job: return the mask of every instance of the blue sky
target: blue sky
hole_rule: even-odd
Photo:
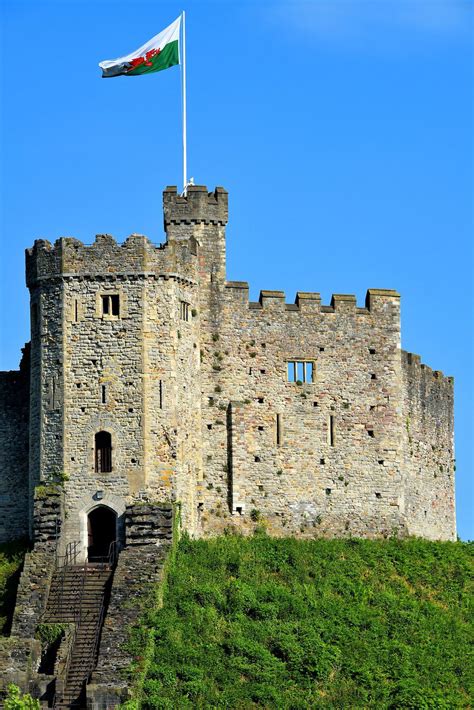
[[[283,289],[291,302],[297,290],[318,290],[327,304],[333,292],[354,293],[362,304],[367,287],[394,288],[402,293],[402,345],[432,367],[455,377],[458,528],[462,539],[474,538],[473,503],[473,250],[473,84],[472,3],[461,0],[369,0],[213,2],[187,2],[188,112],[189,173],[201,184],[226,186],[230,193],[230,223],[228,229],[228,279],[249,280],[254,299],[261,289]],[[130,53],[176,18],[183,7],[174,2],[2,0],[1,149],[1,369],[17,368],[20,348],[28,338],[28,297],[24,282],[24,250],[34,239],[73,236],[90,243],[96,233],[110,232],[120,241],[133,231],[147,234],[155,243],[163,241],[161,194],[164,185],[181,183],[181,141],[179,68],[144,77],[101,80],[97,62]]]

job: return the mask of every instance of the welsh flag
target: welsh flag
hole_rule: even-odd
[[[179,52],[179,37],[181,16],[160,33],[155,36],[137,50],[126,56],[111,60],[106,60],[98,64],[102,70],[102,78],[108,78],[122,75],[133,76],[160,71],[180,63]]]

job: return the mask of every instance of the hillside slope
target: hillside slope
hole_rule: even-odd
[[[131,642],[136,659],[133,677],[146,676],[142,688],[134,690],[143,708],[468,708],[472,689],[472,659],[468,645],[471,639],[473,546],[465,543],[436,543],[419,540],[397,541],[327,540],[301,541],[257,536],[247,539],[232,536],[203,541],[182,539],[170,567],[162,609],[147,611]],[[144,652],[145,638],[152,642]]]

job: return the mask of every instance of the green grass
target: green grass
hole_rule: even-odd
[[[15,602],[18,583],[24,556],[27,550],[27,544],[23,541],[17,541],[13,542],[0,544],[0,635],[6,635],[10,632],[11,623]]]
[[[142,708],[223,708],[236,709],[259,708],[378,708],[446,709],[471,707],[472,682],[472,595],[473,545],[466,543],[435,543],[418,540],[398,541],[326,540],[304,541],[256,536],[250,539],[232,536],[203,541],[182,540],[170,565],[162,609],[148,610],[132,637],[131,645],[135,658],[133,677],[147,672],[142,690],[135,689]],[[144,638],[153,642],[144,650]]]

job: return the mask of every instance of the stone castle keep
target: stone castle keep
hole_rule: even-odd
[[[26,277],[31,296],[31,343],[26,346],[20,372],[0,373],[1,418],[0,521],[2,540],[29,534],[40,540],[46,518],[34,514],[35,490],[43,499],[50,484],[59,484],[63,501],[55,532],[62,548],[77,540],[82,556],[103,550],[113,540],[126,541],[126,506],[153,501],[180,503],[182,527],[195,536],[218,534],[230,526],[246,532],[263,523],[271,535],[349,536],[415,535],[433,539],[455,539],[453,424],[453,382],[400,348],[399,294],[391,290],[369,289],[364,307],[358,307],[354,296],[334,294],[329,305],[321,305],[319,293],[297,293],[295,303],[287,303],[282,291],[261,291],[259,302],[249,302],[247,282],[227,282],[225,231],[228,215],[228,193],[220,187],[210,194],[204,186],[191,186],[184,198],[172,186],[163,192],[166,244],[157,247],[137,233],[118,245],[110,235],[98,235],[92,247],[71,238],[60,238],[54,245],[39,239],[26,253]]]
[[[226,281],[225,227],[228,219],[228,192],[193,185],[183,198],[174,187],[164,190],[165,244],[156,248],[146,237],[134,234],[119,246],[110,235],[98,235],[92,247],[67,237],[53,244],[39,239],[26,254],[26,277],[31,296],[31,342],[25,346],[19,372],[0,372],[0,542],[29,535],[34,547],[26,555],[18,590],[10,637],[0,639],[0,699],[10,681],[41,699],[43,707],[107,710],[128,700],[131,654],[125,642],[142,609],[154,605],[174,533],[180,525],[193,536],[219,535],[229,528],[246,533],[263,524],[271,535],[318,536],[412,536],[455,540],[453,421],[453,382],[400,348],[399,294],[391,290],[369,289],[364,307],[358,307],[354,296],[334,294],[330,305],[321,305],[319,293],[297,293],[295,303],[288,304],[282,291],[262,291],[258,302],[250,302],[247,283]]]

